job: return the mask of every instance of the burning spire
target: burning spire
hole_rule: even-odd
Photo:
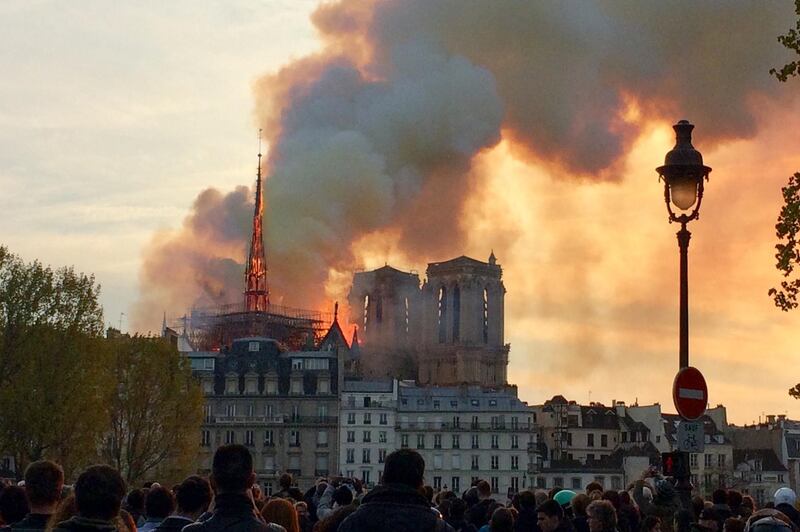
[[[249,312],[266,311],[269,304],[269,293],[267,281],[267,268],[263,243],[262,227],[263,223],[263,206],[261,172],[261,129],[259,129],[259,148],[254,215],[250,249],[245,274],[245,310]]]

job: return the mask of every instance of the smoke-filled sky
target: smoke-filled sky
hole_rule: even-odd
[[[426,263],[465,254],[484,260],[493,249],[505,271],[507,339],[512,345],[510,374],[524,400],[537,403],[559,392],[575,400],[662,402],[671,410],[670,387],[677,364],[677,227],[669,224],[655,170],[675,141],[670,125],[683,117],[695,123],[694,141],[713,170],[699,220],[690,225],[690,358],[708,377],[712,404],[725,403],[734,422],[751,422],[764,412],[800,414],[786,390],[800,380],[796,342],[800,311],[786,315],[775,308],[766,291],[781,280],[773,267],[774,225],[781,201],[780,188],[799,167],[800,79],[780,85],[767,72],[790,59],[775,38],[794,24],[793,2],[569,2],[365,0],[325,3],[298,1],[175,2],[119,5],[96,1],[72,3],[13,1],[0,4],[0,210],[0,241],[23,256],[97,273],[108,322],[132,330],[157,329],[164,311],[174,320],[191,305],[239,300],[252,206],[257,129],[264,128],[265,229],[273,302],[326,309],[345,296],[351,271],[385,264],[423,271]]]

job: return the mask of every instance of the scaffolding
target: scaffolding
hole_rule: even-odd
[[[269,303],[264,311],[247,311],[243,302],[238,304],[228,304],[210,308],[193,308],[189,317],[183,320],[184,330],[194,348],[203,351],[218,351],[224,346],[230,346],[234,339],[259,336],[275,339],[291,350],[315,349],[325,334],[333,320],[333,313],[312,310],[300,309]]]

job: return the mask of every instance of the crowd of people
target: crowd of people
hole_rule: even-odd
[[[368,490],[355,479],[338,478],[322,479],[303,493],[288,474],[280,477],[280,491],[267,497],[257,485],[251,452],[242,445],[226,445],[216,450],[209,479],[194,475],[169,488],[153,482],[129,491],[118,471],[106,465],[94,465],[82,472],[73,486],[65,486],[63,469],[51,460],[30,463],[20,483],[0,486],[0,531],[151,532],[181,531],[186,532],[524,532],[800,532],[800,515],[795,492],[787,487],[779,489],[765,508],[758,509],[752,498],[733,490],[718,489],[708,501],[696,496],[688,509],[681,505],[672,481],[649,470],[625,491],[604,490],[599,483],[590,483],[581,494],[567,489],[525,490],[502,502],[495,499],[488,481],[479,480],[463,493],[437,492],[424,484],[425,462],[415,450],[401,449],[387,456],[380,485]]]

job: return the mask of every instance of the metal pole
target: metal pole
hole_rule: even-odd
[[[677,234],[680,252],[680,303],[679,326],[679,369],[689,367],[688,309],[688,248],[691,235],[686,226],[686,222],[683,220],[681,229]],[[687,474],[676,477],[676,487],[683,508],[689,510],[691,503],[691,495],[693,487],[691,481],[690,455],[686,452],[681,452],[687,466]]]
[[[682,228],[677,234],[680,252],[680,302],[679,333],[680,337],[679,344],[679,368],[682,369],[689,366],[689,347],[688,324],[688,250],[691,234],[687,229],[686,222],[682,222]]]

